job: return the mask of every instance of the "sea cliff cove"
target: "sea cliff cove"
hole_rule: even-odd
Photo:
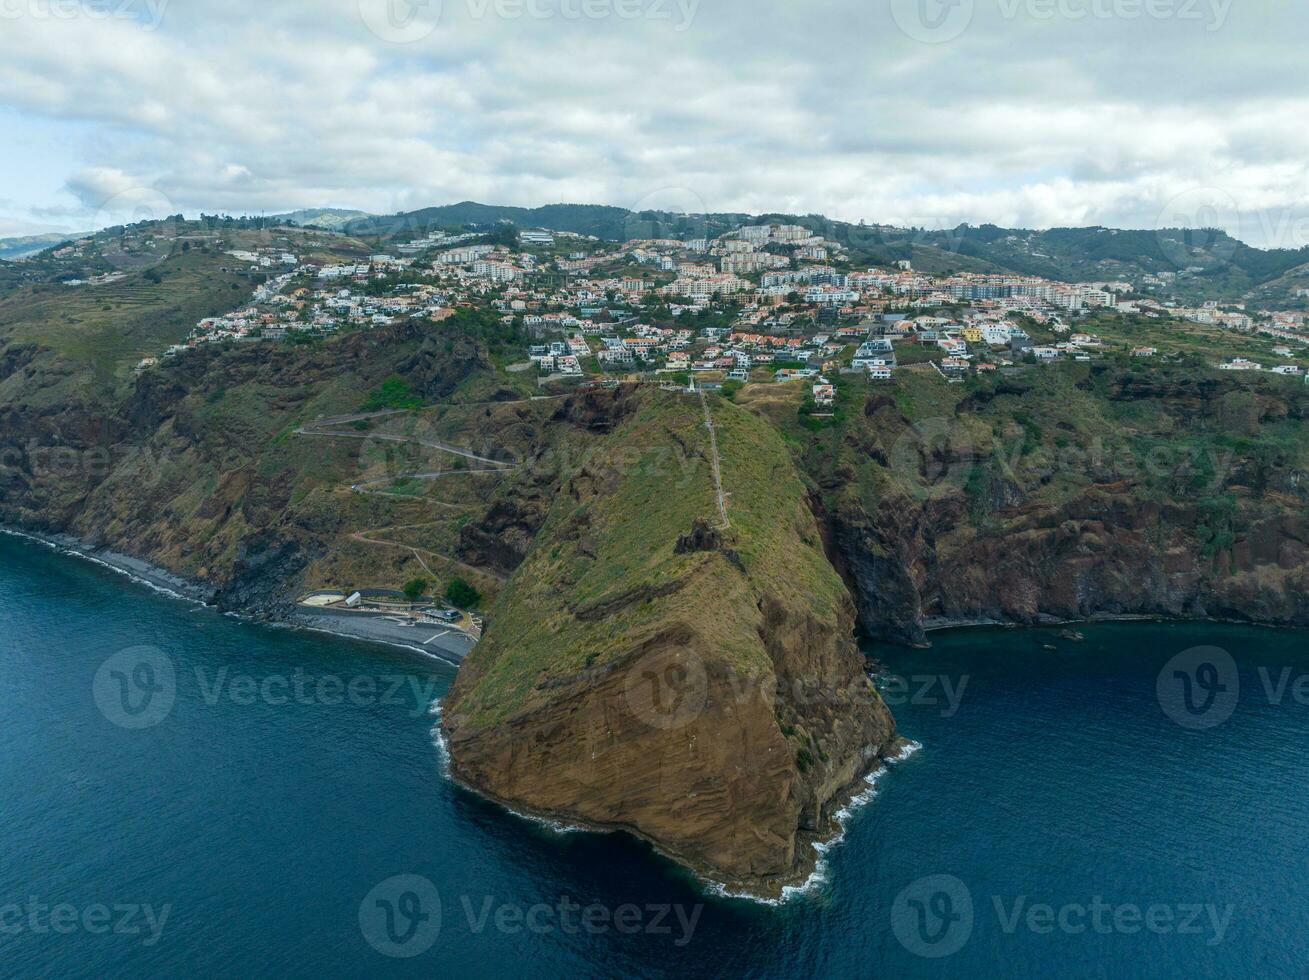
[[[307,969],[326,976],[427,974],[432,966],[490,976],[526,964],[534,977],[632,969],[644,975],[932,975],[943,964],[964,975],[987,975],[1001,957],[1016,957],[1037,973],[1087,954],[1130,976],[1142,958],[1165,956],[1179,969],[1227,976],[1258,957],[1275,973],[1291,973],[1302,954],[1293,942],[1269,949],[1259,937],[1309,925],[1296,870],[1309,799],[1295,771],[1309,714],[1301,680],[1309,673],[1302,633],[1232,625],[1127,623],[1084,626],[1075,642],[1060,628],[962,630],[936,634],[931,650],[868,645],[876,685],[920,747],[863,788],[809,886],[768,902],[732,897],[626,834],[598,834],[513,815],[450,780],[435,729],[455,668],[411,651],[246,622],[154,592],[100,566],[0,537],[0,666],[4,679],[5,864],[0,873],[0,941],[14,973],[246,973]],[[158,699],[142,716],[122,715],[116,686],[100,705],[101,665],[138,644],[150,635]],[[1160,700],[1178,656],[1209,643],[1231,652],[1211,662],[1228,688],[1205,713],[1190,714],[1182,687]],[[207,697],[203,683],[224,669],[253,679],[253,698]],[[406,678],[397,699],[348,696],[351,687],[381,676]],[[298,699],[262,682],[297,675],[314,678]],[[238,941],[195,945],[187,937],[215,932]],[[417,714],[412,691],[436,694]]]

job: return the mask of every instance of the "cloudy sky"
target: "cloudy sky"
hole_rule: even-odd
[[[1256,245],[1309,245],[1309,73],[1303,68],[1309,9],[1304,0],[419,0],[0,0],[0,236],[84,229],[150,213],[216,211],[255,213],[332,205],[386,213],[465,200],[518,205],[577,202],[680,210],[821,212],[834,218],[933,227],[967,221],[1031,227],[1094,224],[1128,227],[1220,224]]]

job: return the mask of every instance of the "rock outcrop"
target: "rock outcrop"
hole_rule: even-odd
[[[594,827],[627,830],[700,873],[744,890],[770,895],[811,872],[815,859],[812,841],[830,832],[833,809],[897,742],[894,722],[870,681],[853,639],[854,610],[839,578],[823,556],[818,528],[784,445],[764,422],[726,405],[717,420],[725,484],[731,495],[732,529],[718,530],[705,521],[716,509],[699,404],[660,392],[610,437],[614,459],[627,447],[641,447],[642,461],[580,472],[563,487],[530,553],[499,601],[488,636],[464,665],[444,707],[443,720],[456,779],[519,810]]]

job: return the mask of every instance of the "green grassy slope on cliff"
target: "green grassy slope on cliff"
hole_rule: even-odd
[[[819,526],[785,440],[770,422],[727,401],[709,398],[713,437],[700,399],[677,392],[629,389],[587,396],[562,411],[588,445],[582,461],[559,479],[520,476],[516,488],[548,487],[547,512],[527,554],[491,611],[486,635],[463,665],[442,709],[453,776],[465,785],[525,812],[637,834],[689,867],[736,888],[771,896],[811,873],[817,852],[807,844],[833,832],[832,811],[896,743],[894,720],[875,690],[854,640],[854,610],[840,577],[825,556]],[[722,522],[713,461],[718,458],[728,524]],[[492,505],[512,510],[513,494],[506,492]]]
[[[710,457],[710,440],[699,401],[662,391],[643,395],[640,407],[592,453],[554,503],[533,548],[492,611],[493,626],[476,655],[477,682],[465,692],[460,709],[479,725],[490,725],[549,700],[542,687],[600,668],[675,624],[686,624],[736,669],[748,674],[769,668],[755,627],[764,594],[809,606],[816,617],[834,623],[843,585],[824,557],[801,483],[782,440],[767,422],[724,402],[712,401],[731,528],[721,533],[723,551],[677,552],[678,540],[699,522],[719,524]],[[732,551],[745,575],[723,553]]]

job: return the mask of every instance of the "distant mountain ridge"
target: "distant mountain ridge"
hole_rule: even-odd
[[[1005,228],[990,224],[931,229],[836,221],[820,215],[720,213],[682,214],[656,210],[638,211],[607,205],[555,204],[532,208],[463,202],[382,216],[341,208],[304,209],[264,217],[377,241],[380,247],[440,230],[491,229],[506,222],[520,229],[539,228],[582,235],[610,242],[657,238],[693,239],[713,238],[746,224],[781,223],[801,225],[845,247],[855,265],[887,265],[904,260],[926,274],[943,275],[967,272],[1030,275],[1066,282],[1127,281],[1139,290],[1145,282],[1180,300],[1214,299],[1283,307],[1302,306],[1309,287],[1309,249],[1259,249],[1216,229],[1121,230],[1097,226],[1040,230]],[[57,234],[0,240],[0,259],[22,259],[75,236]]]
[[[0,238],[0,260],[15,261],[38,253],[53,246],[85,236],[86,233],[67,234],[63,233],[49,233],[40,235]]]
[[[610,241],[622,241],[652,236],[645,231],[661,231],[667,224],[671,238],[674,229],[691,232],[702,220],[700,216],[684,216],[661,212],[644,212],[650,215],[659,215],[664,221],[643,221],[637,213],[617,206],[557,204],[534,208],[486,205],[473,202],[457,203],[388,216],[375,216],[349,223],[345,229],[352,235],[391,235],[410,231],[423,232],[440,228],[455,228],[468,225],[487,226],[508,222],[520,228],[542,228],[591,236]],[[748,215],[722,217],[738,218],[737,225],[749,219]]]

